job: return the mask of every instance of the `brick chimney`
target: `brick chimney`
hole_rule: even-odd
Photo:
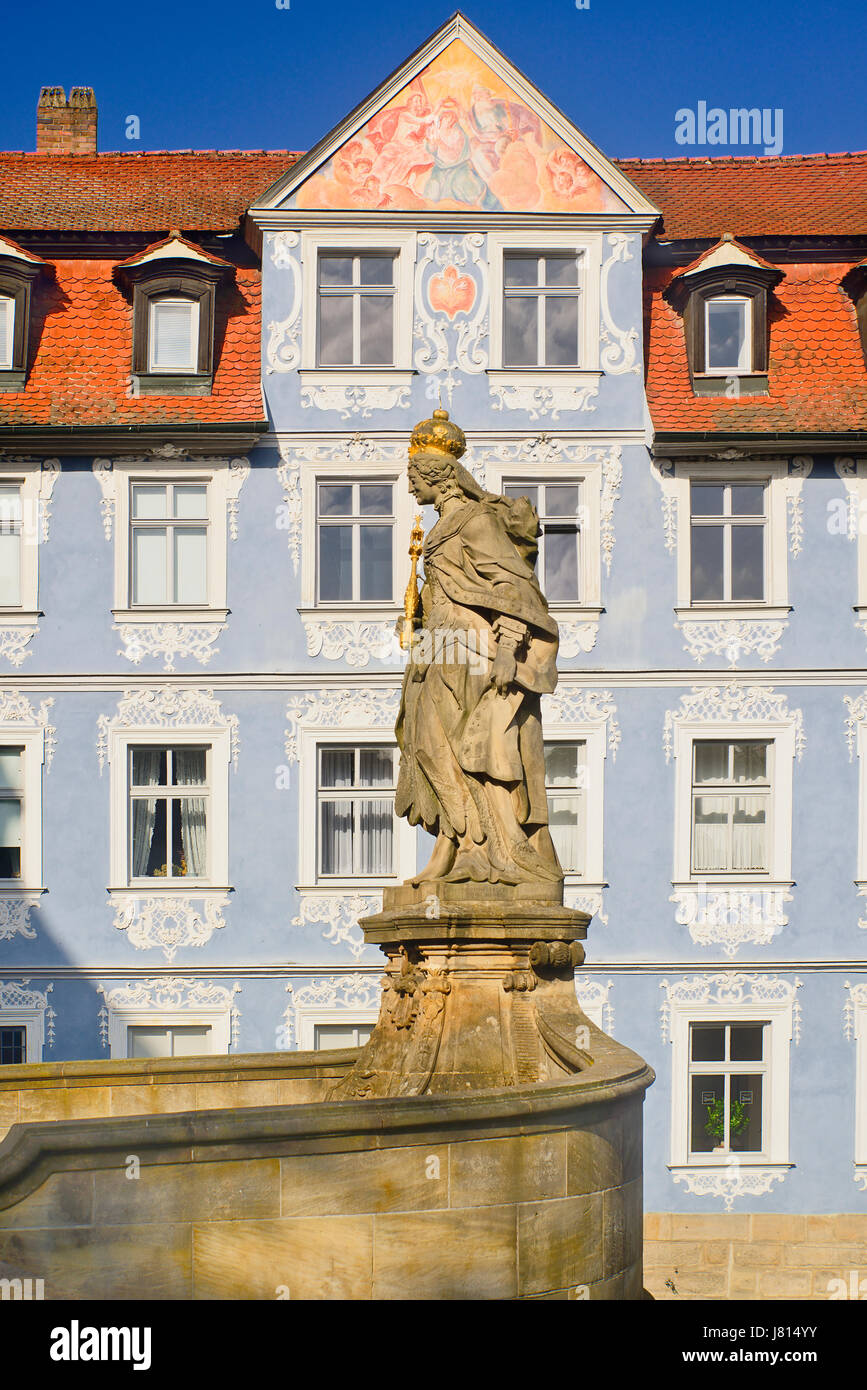
[[[42,87],[37,108],[37,152],[84,154],[97,152],[97,107],[92,87],[71,87],[68,103],[63,87]]]

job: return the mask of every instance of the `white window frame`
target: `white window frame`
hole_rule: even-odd
[[[0,879],[0,897],[7,898],[45,891],[42,883],[43,863],[42,838],[42,783],[45,758],[45,727],[6,723],[0,726],[0,747],[23,747],[23,770],[21,852],[21,875],[19,879]]]
[[[488,377],[492,386],[550,386],[555,380],[558,385],[575,387],[596,385],[602,374],[600,363],[600,296],[602,253],[602,232],[559,232],[550,230],[488,231],[487,243],[490,283],[490,359]],[[580,362],[574,367],[543,366],[517,367],[504,365],[504,254],[519,251],[542,254],[559,252],[579,257],[579,299],[580,303],[579,344]]]
[[[775,749],[773,745],[765,744],[765,777],[762,783],[748,782],[741,784],[725,778],[718,782],[699,783],[695,777],[695,745],[699,742],[723,743],[729,750],[727,766],[733,766],[733,740],[714,738],[693,740],[692,753],[693,762],[690,819],[690,865],[694,860],[695,801],[699,797],[733,800],[739,797],[762,797],[765,814],[765,839],[766,857],[770,866],[772,855],[774,784]],[[714,881],[718,873],[726,882],[735,870],[724,870],[702,873],[692,870],[695,877]],[[763,878],[769,870],[748,870],[750,875]],[[729,830],[733,830],[733,819],[729,819],[727,823]],[[753,740],[742,738],[736,742],[753,742]],[[729,845],[730,851],[733,847],[730,839]]]
[[[43,473],[42,460],[16,461],[7,475],[2,458],[0,458],[0,485],[19,488],[21,501],[20,603],[16,605],[0,606],[0,618],[4,625],[33,625],[41,615],[38,600],[39,558],[40,543],[47,532],[45,507],[53,485],[55,474]],[[43,494],[43,482],[48,479],[47,488]],[[57,460],[47,461],[56,465]]]
[[[45,1038],[45,1009],[36,1007],[2,1006],[0,1010],[0,1028],[14,1028],[23,1027],[25,1031],[25,1063],[0,1065],[0,1078],[8,1079],[11,1074],[6,1066],[25,1065],[42,1062],[43,1058]]]
[[[152,726],[137,729],[126,726],[121,729],[112,729],[109,736],[110,784],[110,893],[145,896],[167,895],[195,897],[207,893],[229,892],[228,811],[229,790],[228,786],[231,732],[228,728],[207,728],[157,729]],[[198,879],[161,879],[133,880],[130,875],[129,852],[130,835],[129,808],[130,747],[146,745],[158,747],[209,746],[210,812],[208,826],[208,875]]]
[[[585,760],[583,873],[567,873],[564,878],[564,888],[601,889],[607,886],[603,872],[604,814],[604,770],[607,753],[608,719],[571,724],[549,723],[544,729],[544,744],[582,742],[585,746]]]
[[[580,582],[581,602],[549,602],[549,609],[558,621],[583,620],[597,623],[602,613],[602,595],[601,499],[604,481],[602,458],[573,463],[548,465],[535,476],[525,467],[499,465],[493,462],[488,464],[486,476],[488,491],[500,493],[506,485],[524,484],[528,486],[563,483],[578,484],[580,491]]]
[[[314,490],[314,595],[317,609],[326,610],[352,608],[390,609],[397,606],[397,588],[396,579],[399,563],[399,544],[396,514],[397,496],[401,480],[398,475],[374,478],[355,476],[348,472],[345,476],[338,473],[333,476],[316,476]],[[324,600],[319,597],[320,566],[319,561],[320,520],[318,498],[320,484],[342,484],[355,487],[360,484],[378,484],[391,486],[392,496],[391,521],[383,523],[382,518],[371,518],[369,524],[390,524],[392,533],[391,559],[392,575],[392,596],[388,599],[364,600],[360,598]],[[344,517],[336,515],[324,524],[353,526],[353,532],[367,521],[356,511]],[[360,541],[353,533],[353,590],[360,590]],[[406,539],[408,550],[408,532],[400,540]]]
[[[416,868],[416,829],[404,818],[394,816],[393,871],[391,875],[373,878],[318,876],[318,760],[320,747],[343,745],[354,748],[364,745],[397,747],[393,734],[389,729],[333,727],[318,725],[314,728],[300,725],[298,739],[300,775],[299,780],[299,826],[313,826],[313,832],[299,834],[299,882],[296,886],[299,891],[315,889],[321,893],[333,889],[342,895],[349,888],[363,892],[374,892],[384,886],[399,884],[412,875]]]
[[[6,303],[9,307],[6,314],[6,333],[0,336],[0,370],[11,370],[13,366],[14,333],[16,302],[15,297],[0,293],[0,300]]]
[[[867,993],[863,985],[851,987],[847,980],[847,986],[851,991],[849,1007],[852,1011],[852,1027],[856,1050],[855,1081],[855,1138],[854,1161],[857,1181],[867,1190]]]
[[[118,1008],[108,1006],[108,1035],[111,1058],[131,1060],[140,1064],[147,1062],[151,1064],[170,1063],[188,1060],[184,1058],[144,1059],[129,1059],[127,1029],[131,1026],[159,1027],[206,1026],[211,1028],[210,1050],[201,1056],[229,1054],[231,1037],[231,1006],[215,1005],[173,1010],[144,1007]]]
[[[338,387],[364,385],[410,386],[414,375],[412,364],[413,288],[416,248],[416,231],[349,226],[345,229],[309,230],[301,232],[302,282],[302,313],[300,387],[331,385]],[[318,270],[320,253],[341,253],[350,254],[378,252],[395,256],[394,366],[358,366],[322,367],[318,366]]]
[[[207,479],[190,479],[180,481],[176,479],[165,480],[155,485],[151,482],[143,483],[136,479],[130,480],[130,531],[127,541],[129,548],[129,578],[128,597],[129,611],[138,611],[156,607],[175,610],[180,607],[188,607],[198,610],[208,611],[208,593],[203,604],[188,605],[176,603],[170,600],[160,605],[137,604],[134,599],[135,579],[135,552],[131,542],[134,529],[149,530],[164,529],[167,537],[167,578],[176,579],[174,555],[173,532],[176,528],[196,528],[205,532],[206,546],[206,590],[209,583],[210,569],[210,536],[211,526],[210,485]],[[155,487],[165,492],[168,501],[168,490],[176,487],[195,486],[205,487],[205,518],[181,518],[167,513],[163,518],[134,518],[133,513],[133,492],[138,487]]]
[[[857,861],[855,883],[859,890],[859,896],[867,895],[867,723],[859,719],[856,726],[856,748],[858,759],[858,804],[859,808]]]
[[[356,260],[360,263],[362,258],[378,254],[356,248],[351,251],[330,253],[336,258],[349,260],[352,264],[352,280],[349,285],[333,286],[322,286],[320,273],[317,277],[317,370],[335,367],[349,370],[357,368],[387,368],[395,366],[397,342],[397,304],[398,290],[397,277],[398,255],[392,251],[381,252],[381,258],[392,263],[392,275],[389,284],[380,286],[365,285],[359,263],[359,282],[355,284]],[[387,296],[391,302],[392,344],[392,361],[378,364],[364,363],[360,361],[330,364],[321,362],[322,339],[321,314],[324,300],[339,297],[350,297],[352,309],[352,354],[362,354],[361,298],[363,294]],[[329,254],[320,252],[317,258],[318,268]]]
[[[795,730],[791,723],[691,721],[677,718],[674,723],[675,792],[673,885],[682,891],[706,883],[710,888],[757,887],[770,890],[791,888],[792,790],[795,749]],[[766,873],[739,871],[720,873],[692,873],[692,809],[694,742],[709,741],[762,741],[770,744],[768,759],[770,782],[768,825],[768,869]]]
[[[670,1169],[732,1169],[734,1159],[740,1168],[779,1166],[786,1169],[791,1166],[789,1155],[790,1057],[793,1022],[793,1004],[791,998],[780,1001],[751,1000],[737,1003],[697,1003],[676,999],[670,999],[672,1052]],[[767,1086],[763,1087],[763,1149],[761,1153],[692,1154],[690,1150],[689,1110],[690,1102],[690,1026],[694,1023],[762,1023],[766,1025],[764,1045]]]
[[[848,459],[844,458],[835,460],[836,473],[845,485],[845,493],[848,505],[848,533],[851,539],[857,538],[857,587],[856,598],[853,608],[858,626],[864,628],[867,624],[867,458]]]
[[[727,376],[753,375],[753,322],[754,302],[752,296],[734,293],[722,293],[717,295],[712,295],[704,300],[704,317],[703,321],[704,343],[704,357],[705,367],[702,376]],[[742,366],[711,367],[707,365],[709,353],[709,332],[710,306],[722,302],[734,302],[746,304],[745,323],[745,340],[744,344],[746,364]]]
[[[116,460],[108,477],[114,480],[115,564],[113,616],[118,623],[160,623],[168,621],[224,621],[228,615],[227,598],[227,541],[229,460],[208,460],[201,462],[196,459],[185,465],[186,472],[176,468],[156,467],[134,461]],[[134,484],[164,485],[171,484],[204,484],[207,488],[207,603],[203,605],[168,604],[149,607],[132,604],[132,548],[131,544],[132,490]]]
[[[151,374],[174,376],[184,376],[198,373],[201,309],[200,300],[181,293],[167,293],[148,297],[147,352],[147,371]],[[182,303],[190,307],[189,323],[190,335],[190,358],[187,364],[164,366],[157,365],[155,359],[156,336],[154,330],[154,324],[158,308],[165,303],[173,304]]]
[[[296,1009],[296,1023],[299,1051],[315,1051],[325,1053],[330,1049],[316,1049],[316,1026],[338,1024],[342,1026],[375,1026],[379,1016],[379,1007],[375,1006],[367,1009],[350,1009],[339,1006],[330,1007],[326,1006],[320,1007],[299,1005]]]
[[[706,464],[676,462],[672,480],[664,485],[673,487],[677,519],[677,603],[675,612],[679,622],[735,621],[757,618],[770,621],[786,619],[791,610],[788,597],[787,521],[786,510],[786,480],[788,476],[788,460],[764,463],[729,462],[719,471],[710,470]],[[693,603],[691,585],[691,482],[722,483],[751,483],[764,485],[766,502],[765,599],[758,601],[718,601]]]

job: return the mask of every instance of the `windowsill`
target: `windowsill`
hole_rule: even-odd
[[[339,367],[304,368],[299,371],[299,378],[301,387],[328,385],[340,387],[369,386],[385,385],[394,387],[399,386],[410,387],[416,373],[411,369],[392,367],[343,366]]]
[[[490,383],[503,386],[514,385],[541,387],[549,386],[553,384],[569,387],[585,386],[599,381],[603,375],[602,371],[594,368],[568,367],[499,367],[489,369],[487,373]]]
[[[675,892],[694,893],[702,890],[715,891],[729,888],[737,890],[753,890],[788,891],[795,885],[793,880],[775,879],[756,872],[725,875],[704,874],[684,879],[672,880],[672,886]]]
[[[26,371],[22,369],[18,370],[12,369],[0,369],[0,392],[17,393],[24,391],[26,384]]]
[[[310,620],[314,621],[324,619],[339,621],[372,622],[386,621],[401,616],[403,611],[393,600],[379,604],[375,603],[319,603],[314,606],[302,606],[297,609],[302,621]]]
[[[336,894],[345,895],[349,889],[363,896],[368,893],[381,893],[385,887],[400,886],[404,881],[401,877],[395,875],[387,879],[379,878],[367,880],[360,876],[336,881],[330,879],[325,882],[295,885],[295,890],[299,893],[310,893],[325,894],[331,892]]]
[[[693,378],[693,391],[696,396],[723,396],[733,400],[743,397],[751,397],[769,394],[769,379],[767,373],[743,373],[735,371],[707,374],[696,374]],[[729,384],[733,379],[737,382],[737,395],[732,395]]]
[[[17,880],[0,881],[0,897],[27,897],[44,894],[48,890],[43,886],[37,886],[29,887]]]
[[[109,886],[106,891],[112,897],[119,895],[127,896],[162,895],[176,894],[180,892],[186,893],[190,896],[221,896],[234,891],[232,885],[220,886],[184,878],[180,878],[168,880],[162,878],[123,886]]]
[[[212,374],[182,373],[178,374],[158,373],[136,373],[133,378],[139,395],[189,396],[203,396],[212,394]]]
[[[686,607],[675,607],[674,611],[678,621],[696,622],[705,621],[743,621],[751,619],[758,619],[768,621],[784,621],[792,611],[792,605],[774,605],[758,602],[754,604],[748,603],[693,605]]]
[[[606,611],[601,605],[582,605],[580,603],[548,601],[548,609],[556,618],[596,620]]]
[[[191,623],[206,621],[225,621],[230,610],[224,608],[168,606],[164,608],[134,608],[110,609],[114,619],[120,623],[130,623],[139,622],[151,624],[172,622]]]
[[[782,1174],[791,1170],[795,1165],[790,1161],[770,1160],[754,1155],[747,1155],[734,1151],[728,1151],[724,1153],[697,1156],[684,1163],[671,1163],[666,1166],[671,1173],[701,1172],[710,1169],[729,1172],[743,1168],[753,1168]]]
[[[5,609],[0,606],[0,626],[13,625],[29,625],[37,622],[45,613],[40,610],[26,610],[19,608],[11,608]]]

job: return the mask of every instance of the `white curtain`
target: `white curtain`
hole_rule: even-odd
[[[358,824],[360,839],[360,872],[367,875],[389,875],[392,871],[393,810],[391,800],[371,800],[362,800],[357,804]]]
[[[351,875],[353,871],[352,856],[352,802],[345,800],[321,802],[321,873],[331,875]]]
[[[181,815],[181,836],[187,876],[205,878],[207,871],[207,841],[206,820],[207,802],[205,797],[186,797],[175,803],[175,814]],[[201,785],[205,779],[204,766],[206,755],[202,749],[176,749],[174,754],[175,784],[180,786]]]
[[[735,798],[733,829],[733,870],[766,870],[768,866],[766,848],[765,799],[757,796]]]
[[[765,812],[765,798],[756,796],[731,797],[696,797],[693,836],[693,868],[696,873],[711,872],[767,870]]]
[[[134,798],[132,805],[133,826],[132,841],[132,876],[136,878],[146,876],[152,845],[156,818],[157,798]],[[153,786],[159,784],[162,750],[156,749],[136,749],[134,756],[136,786]]]

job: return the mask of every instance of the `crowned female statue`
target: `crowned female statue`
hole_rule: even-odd
[[[463,433],[441,408],[414,429],[409,450],[408,485],[421,505],[434,505],[440,516],[423,543],[424,575],[419,614],[406,607],[412,632],[396,732],[401,758],[395,811],[437,837],[429,865],[412,879],[504,883],[559,883],[563,876],[549,831],[540,696],[555,690],[558,631],[534,572],[539,525],[536,513],[527,498],[513,499],[486,493],[459,462],[467,444]]]

